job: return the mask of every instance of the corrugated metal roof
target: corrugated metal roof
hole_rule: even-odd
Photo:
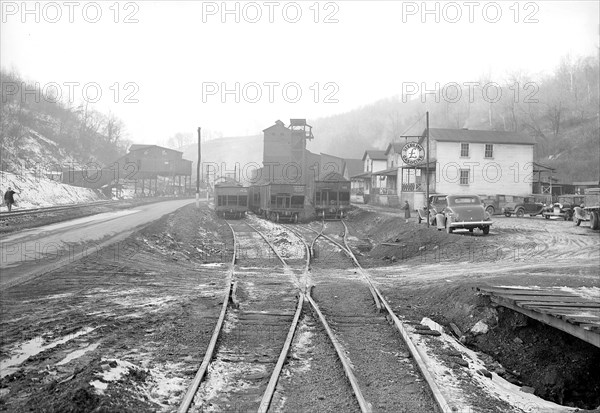
[[[430,128],[430,138],[439,141],[475,143],[502,144],[512,144],[533,145],[536,143],[534,138],[530,135],[516,132],[494,131],[462,129],[452,129]],[[420,142],[425,140],[421,137]]]

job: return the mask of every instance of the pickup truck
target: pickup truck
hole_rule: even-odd
[[[592,230],[596,230],[600,229],[600,188],[590,188],[585,191],[583,207],[579,206],[574,207],[573,220],[578,227],[583,221],[590,221],[590,227]]]

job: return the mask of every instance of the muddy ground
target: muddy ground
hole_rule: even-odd
[[[148,411],[175,410],[201,360],[220,310],[225,279],[220,263],[230,258],[230,231],[205,208],[199,211],[190,205],[158,221],[129,237],[126,251],[116,251],[109,248],[29,282],[2,292],[1,352],[0,410],[12,412],[25,411]]]
[[[0,410],[11,412],[28,411],[175,411],[204,354],[221,307],[232,243],[229,229],[205,207],[198,212],[192,204],[131,235],[126,252],[108,249],[1,293],[0,384]],[[473,290],[480,285],[522,285],[587,287],[594,293],[600,286],[598,275],[600,235],[586,227],[575,227],[571,222],[495,217],[492,232],[484,238],[481,233],[449,234],[417,224],[414,217],[407,223],[394,212],[356,210],[348,220],[351,244],[399,314],[412,322],[428,316],[447,328],[452,322],[464,333],[465,344],[486,354],[490,370],[504,369],[507,380],[532,387],[537,395],[564,405],[590,409],[600,406],[599,350],[554,329],[491,306],[487,299]],[[299,384],[311,387],[309,372],[326,375],[320,360],[324,354],[333,354],[311,316],[304,314],[302,328],[295,340],[287,376],[283,376],[275,405],[277,411],[286,411],[285,393]],[[288,407],[295,409],[337,405],[326,401],[333,390],[322,388],[313,399],[290,398]],[[474,337],[466,333],[480,319],[492,326],[487,334]],[[310,354],[315,366],[306,363],[303,355]],[[304,374],[293,376],[295,362]],[[331,261],[334,266],[345,259],[339,256]]]
[[[360,255],[360,261],[371,268],[399,314],[415,322],[427,316],[450,330],[450,323],[454,323],[464,336],[462,340],[472,349],[482,352],[491,370],[500,372],[503,377],[516,384],[532,387],[538,396],[562,405],[589,409],[600,408],[600,349],[562,332],[502,307],[494,307],[488,298],[477,293],[475,287],[495,285],[538,286],[585,288],[600,299],[600,233],[587,227],[577,227],[570,221],[549,221],[539,218],[508,218],[495,216],[493,228],[488,237],[480,233],[457,232],[450,234],[417,223],[414,218],[408,222],[388,214],[355,209],[349,220],[354,248]],[[487,334],[474,336],[468,332],[481,319],[491,327]]]

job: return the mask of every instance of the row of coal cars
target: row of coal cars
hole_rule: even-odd
[[[285,221],[295,223],[312,219],[343,219],[347,214],[350,207],[350,180],[335,179],[316,181],[308,189],[306,185],[270,182],[247,186],[243,186],[237,183],[224,183],[216,184],[214,188],[214,208],[217,215],[222,218],[243,218],[249,210],[256,215],[275,222]]]
[[[429,197],[429,219],[431,224],[437,226],[438,230],[446,229],[450,234],[454,229],[468,229],[471,233],[475,229],[481,229],[485,235],[489,233],[489,229],[492,224],[491,217],[495,214],[502,214],[508,217],[514,216],[520,219],[526,215],[533,216],[541,215],[546,219],[554,219],[573,220],[578,227],[584,221],[589,221],[592,229],[600,229],[600,188],[588,190],[585,195],[564,195],[557,198],[556,202],[547,204],[544,196],[535,196],[526,197],[503,195],[489,196],[467,195],[453,195],[435,194]],[[427,219],[428,208],[426,206],[418,210],[418,219],[419,223]]]

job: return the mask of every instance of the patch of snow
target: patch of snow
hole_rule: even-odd
[[[69,363],[69,362],[82,356],[86,353],[94,350],[98,347],[100,343],[95,343],[93,344],[88,346],[82,349],[76,350],[67,355],[64,359],[57,363],[56,365],[63,365]]]
[[[294,259],[303,259],[306,250],[303,243],[295,234],[278,224],[252,216],[247,217],[253,226],[255,226],[263,232],[277,251],[283,258]]]
[[[121,379],[124,375],[128,374],[130,369],[135,370],[139,370],[140,368],[133,364],[127,361],[115,359],[109,359],[103,358],[102,361],[115,361],[117,364],[117,366],[104,371],[98,374],[105,382],[116,381]]]
[[[574,288],[563,286],[565,287],[556,287],[559,291],[569,292],[575,295],[595,301],[600,301],[600,287],[582,287]]]
[[[104,390],[106,390],[108,386],[108,383],[102,382],[98,380],[94,380],[89,383],[94,387],[95,387],[97,393],[99,394],[103,394],[104,392]]]
[[[225,394],[229,395],[233,399],[235,396],[236,391],[244,391],[253,387],[257,388],[261,385],[255,381],[250,381],[243,378],[258,375],[268,377],[267,366],[262,364],[242,362],[238,361],[234,362],[227,362],[218,358],[209,365],[207,378],[201,385],[194,399],[194,404],[198,406],[202,406],[202,411],[208,412],[217,411],[221,411],[216,401]],[[228,352],[225,348],[223,351]]]
[[[9,186],[16,192],[15,199],[16,203],[13,207],[13,211],[43,207],[93,202],[103,199],[99,194],[88,188],[78,187],[65,184],[49,179],[43,177],[31,175],[19,175],[4,171],[0,171],[0,192],[5,193]],[[0,209],[0,211],[8,211],[7,207],[3,205]]]
[[[19,365],[29,358],[42,352],[53,348],[80,336],[87,334],[96,329],[97,328],[87,327],[87,328],[53,341],[45,345],[45,340],[40,336],[32,339],[11,350],[10,353],[17,353],[8,359],[0,361],[0,378],[2,378],[17,371]]]
[[[433,330],[442,332],[441,336],[434,339],[443,341],[445,346],[461,353],[463,359],[469,362],[468,370],[469,380],[486,393],[492,399],[504,401],[512,406],[514,412],[540,413],[545,412],[574,412],[575,408],[566,407],[547,401],[529,393],[522,392],[519,387],[507,381],[491,371],[492,379],[480,375],[477,371],[485,368],[485,364],[479,358],[475,352],[463,346],[452,337],[443,332],[443,327],[429,318],[423,318],[420,324],[428,326]],[[457,377],[453,371],[448,369],[444,363],[436,354],[436,347],[428,345],[427,339],[418,334],[410,334],[410,339],[415,345],[428,370],[432,375],[440,390],[448,401],[458,408],[458,411],[471,411],[471,407]]]

